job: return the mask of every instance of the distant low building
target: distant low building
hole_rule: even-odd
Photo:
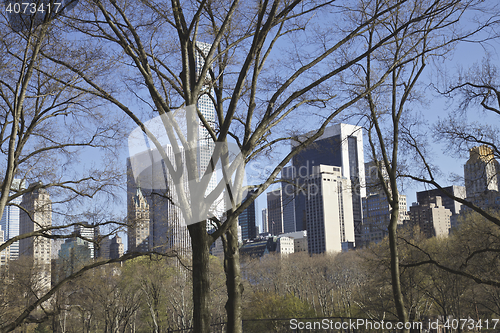
[[[276,252],[281,254],[282,255],[286,255],[294,253],[294,239],[289,237],[283,236],[281,236],[277,238],[277,243]]]
[[[285,236],[286,237],[292,238],[294,242],[294,253],[301,252],[307,252],[308,250],[307,230],[303,230],[301,231],[292,232],[280,235],[281,237]]]

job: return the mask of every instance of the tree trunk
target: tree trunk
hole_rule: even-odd
[[[408,321],[408,315],[404,305],[404,301],[401,288],[400,274],[399,261],[399,257],[397,243],[397,228],[399,213],[399,200],[394,200],[396,203],[392,206],[391,219],[389,227],[389,243],[390,249],[391,267],[391,271],[392,287],[396,310],[398,316],[398,320],[404,324]],[[409,329],[403,329],[402,332],[409,332]]]
[[[206,229],[206,222],[201,222],[188,226],[190,235],[192,248],[192,269],[193,291],[193,332],[206,333],[210,332],[209,295],[209,250],[208,237]]]
[[[241,281],[241,273],[239,257],[238,230],[238,221],[236,218],[230,225],[226,234],[226,243],[224,247],[224,267],[226,275],[226,282],[228,297],[226,304],[227,324],[226,333],[242,333],[242,295],[244,287]]]

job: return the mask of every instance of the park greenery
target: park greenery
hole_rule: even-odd
[[[398,316],[392,298],[389,246],[387,237],[381,242],[365,249],[343,253],[310,256],[305,252],[283,255],[274,253],[258,258],[245,258],[242,265],[245,289],[243,300],[243,328],[245,332],[289,332],[291,318],[333,318],[337,320],[352,318],[362,318],[374,320],[397,321]],[[49,320],[24,325],[25,332],[166,332],[191,328],[193,323],[191,291],[192,280],[188,270],[175,264],[176,260],[153,256],[133,259],[121,264],[108,265],[88,272],[67,284],[53,296],[51,310],[41,308],[34,312],[32,319],[49,315]],[[402,267],[401,281],[403,297],[411,320],[426,323],[439,319],[444,323],[446,318],[471,318],[475,320],[500,317],[500,294],[497,286],[485,283],[479,284],[465,274],[480,274],[485,279],[495,279],[499,273],[500,262],[497,254],[480,252],[474,261],[470,260],[471,255],[485,246],[496,249],[500,244],[500,232],[479,214],[471,213],[460,220],[460,226],[450,237],[425,239],[418,229],[402,228],[398,240]],[[3,279],[1,303],[4,322],[24,308],[25,300],[17,296],[21,293],[31,293],[30,267],[15,263],[16,279]],[[212,331],[222,330],[225,320],[225,278],[221,259],[210,257],[211,296],[209,306],[212,315],[210,323]],[[435,265],[421,264],[433,257],[439,265],[453,269],[465,267],[461,276]],[[477,239],[483,239],[483,244],[478,244]]]

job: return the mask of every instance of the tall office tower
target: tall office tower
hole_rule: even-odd
[[[435,197],[431,197],[426,204],[420,204],[414,203],[410,208],[410,223],[413,225],[418,225],[425,236],[428,238],[436,236],[447,237],[449,234],[451,226],[450,219],[451,215],[451,211],[443,206],[441,196],[437,196]]]
[[[33,183],[28,186],[34,190],[23,195],[21,205],[23,209],[20,214],[20,234],[36,231],[52,225],[52,204],[49,193],[45,189],[41,188],[35,189],[35,187],[41,183]],[[20,240],[19,247],[19,253],[20,257],[25,256],[33,259],[33,263],[38,269],[39,279],[39,290],[47,290],[51,284],[51,244],[50,239],[37,236]]]
[[[96,236],[96,228],[88,223],[83,221],[83,225],[76,225],[75,224],[74,231],[76,235],[81,237],[82,239],[83,240],[87,242],[86,246],[89,248],[90,252],[90,258],[94,259],[95,257],[96,259],[95,252],[95,245],[93,242],[94,239],[98,239],[94,236]]]
[[[447,196],[444,193],[441,189],[432,189],[434,190],[429,190],[417,192],[417,200],[419,204],[423,205],[429,203],[431,198],[438,196],[440,196],[442,201],[442,205],[446,208],[450,210],[452,214],[450,218],[451,228],[453,229],[457,227],[458,222],[458,218],[462,205],[462,204]],[[453,195],[458,198],[465,199],[466,195],[466,189],[464,186],[460,186],[452,185],[453,186],[444,187],[443,190]]]
[[[142,191],[150,207],[150,224],[149,237],[150,247],[156,251],[164,251],[175,248],[181,255],[189,255],[191,251],[191,244],[188,230],[181,209],[173,203],[177,202],[174,182],[157,150],[151,150],[134,155],[127,161],[128,175],[127,187],[129,199],[133,196],[137,185],[132,173],[131,159],[134,159],[134,164],[143,160],[152,165],[147,166],[140,175],[141,179],[148,179],[149,186],[145,186]],[[214,147],[214,143],[200,119],[198,133],[199,142],[197,152],[198,176],[202,177],[210,163]],[[210,75],[207,73],[202,89],[202,93],[197,102],[197,106],[207,122],[213,126],[215,120],[215,108],[210,97],[213,92],[210,88]],[[196,46],[201,52],[196,52],[195,67],[196,73],[199,75],[205,62],[204,58],[209,52],[211,45],[206,43],[197,42]],[[215,172],[210,180],[206,190],[207,194],[214,190],[217,184]],[[164,149],[170,160],[174,161],[174,152],[171,145],[164,145]],[[155,184],[166,184],[166,189],[155,188]],[[181,155],[184,157],[181,146]],[[218,200],[219,205],[223,200]],[[187,188],[187,176],[185,185]]]
[[[307,191],[306,202],[306,212],[308,247],[309,253],[339,252],[353,247],[355,241],[354,224],[352,205],[351,181],[343,176],[339,167],[324,165],[312,166],[312,173],[306,180]]]
[[[0,221],[0,225],[4,231],[4,239],[6,240],[10,239],[19,235],[19,227],[20,209],[18,206],[10,205],[5,207],[4,212]],[[10,259],[14,260],[18,259],[19,255],[19,241],[10,244]],[[20,179],[14,179],[12,183],[12,189],[15,190],[25,189],[25,181],[21,181]],[[22,196],[12,199],[10,203],[19,205],[22,201]]]
[[[127,234],[128,238],[128,250],[132,252],[146,252],[151,249],[150,238],[150,207],[143,194],[140,187],[137,187],[136,194],[132,199],[128,208],[128,230]]]
[[[363,198],[363,221],[362,246],[367,246],[371,243],[378,243],[388,235],[388,228],[390,221],[392,209],[389,204],[385,193],[372,193],[367,195],[367,197]],[[401,225],[408,220],[406,196],[399,194],[399,215],[398,224]]]
[[[269,233],[276,236],[282,233],[284,229],[283,224],[283,212],[282,193],[280,188],[275,190],[267,193],[268,227]]]
[[[466,198],[472,198],[485,192],[488,190],[499,191],[500,179],[500,164],[495,158],[493,150],[489,147],[485,145],[477,147],[470,148],[470,155],[469,159],[464,166],[464,175],[466,191]]]
[[[202,177],[210,163],[211,158],[215,147],[215,144],[208,131],[200,120],[199,123],[199,141],[197,157],[198,157],[199,177]],[[203,93],[198,99],[197,106],[207,122],[211,125],[212,129],[215,122],[215,107],[210,96],[216,95],[211,87],[211,78],[209,72],[205,77],[205,82],[202,88]],[[196,53],[196,72],[199,76],[205,63],[205,58],[210,50],[211,44],[200,42],[196,42],[196,45],[203,55],[199,52]],[[210,180],[206,190],[207,195],[215,189],[217,185],[216,173],[214,173]]]
[[[0,252],[0,266],[4,266],[8,264],[8,262],[10,259],[10,246],[7,247],[7,248]],[[3,232],[2,227],[0,224],[0,245],[2,245],[5,241],[6,240],[4,237],[4,230]]]
[[[366,196],[364,163],[363,146],[362,128],[358,126],[343,124],[337,124],[330,127],[326,128],[324,134],[308,147],[303,150],[294,157],[292,163],[295,169],[295,174],[297,178],[296,182],[300,185],[307,176],[312,173],[312,167],[320,164],[327,165],[336,166],[341,168],[342,176],[351,181],[349,185],[352,195],[352,204],[355,233],[356,240],[361,242],[362,234],[362,205],[361,198]],[[304,194],[300,192],[295,195],[296,219],[296,230],[306,230],[306,198]],[[313,134],[313,131],[303,136],[306,137]],[[292,149],[296,147],[298,143],[293,143]]]
[[[263,208],[265,209],[262,209],[262,233],[267,233],[269,232],[268,225],[268,212],[267,208]]]
[[[121,257],[123,255],[124,251],[124,245],[121,238],[117,234],[111,241],[111,242],[109,246],[109,253],[110,259],[117,259]]]
[[[294,198],[297,191],[294,181],[296,179],[295,174],[295,170],[294,166],[284,167],[281,173],[282,179],[285,180],[281,182],[281,189],[283,205],[283,219],[284,233],[296,232],[295,206],[295,202]]]
[[[239,226],[241,227],[242,240],[254,239],[257,235],[256,220],[256,205],[255,199],[238,217]],[[247,193],[246,198],[242,201],[244,202],[256,192],[256,190],[252,190]]]

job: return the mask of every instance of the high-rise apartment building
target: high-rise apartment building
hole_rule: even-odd
[[[283,209],[282,194],[281,188],[267,193],[267,205],[268,219],[267,217],[268,225],[268,230],[271,234],[276,236],[284,232],[283,219]]]
[[[361,242],[362,232],[362,205],[361,198],[366,196],[364,163],[363,146],[362,128],[358,126],[343,124],[337,124],[330,127],[326,128],[324,134],[316,140],[309,146],[296,155],[293,159],[292,164],[295,170],[293,172],[296,178],[295,182],[299,187],[304,183],[304,179],[308,177],[312,172],[314,166],[325,165],[340,167],[340,169],[343,177],[350,181],[347,185],[350,189],[352,206],[352,214],[354,221],[355,239]],[[296,230],[306,230],[306,194],[302,191],[298,191],[295,196],[295,220]],[[314,132],[311,132],[299,138],[300,141]],[[293,150],[299,143],[294,143],[292,148]]]
[[[0,221],[0,225],[4,232],[4,239],[6,240],[10,239],[19,235],[20,212],[20,208],[15,205],[19,205],[22,201],[22,196],[20,196],[10,201],[11,205],[7,205],[4,210],[2,217]],[[10,259],[14,260],[18,259],[19,255],[19,241],[10,244]],[[12,183],[12,190],[20,190],[25,189],[25,182],[18,179],[14,179]],[[14,195],[14,192],[10,193]]]
[[[466,197],[471,199],[476,196],[486,192],[487,190],[499,191],[500,179],[500,164],[495,158],[493,150],[489,146],[483,145],[482,146],[474,147],[469,150],[470,155],[469,159],[464,166],[464,174],[466,193]]]
[[[242,240],[254,239],[257,235],[256,220],[256,201],[254,200],[238,217],[238,223],[241,228],[242,236]],[[257,191],[253,190],[248,192],[246,197],[243,201],[245,201]]]
[[[450,218],[452,214],[450,210],[444,207],[440,196],[428,198],[425,204],[415,203],[410,207],[410,223],[413,225],[418,225],[422,233],[428,238],[436,236],[447,237],[449,234],[451,226]]]
[[[29,186],[32,190],[24,194],[22,200],[21,205],[23,208],[20,215],[20,234],[30,233],[52,225],[52,204],[49,193],[43,188],[35,188],[42,183],[34,183]],[[45,290],[50,288],[51,280],[51,243],[49,238],[37,236],[23,239],[19,241],[19,252],[20,256],[28,257],[33,260],[33,264],[37,267],[39,276],[38,280],[40,284],[40,290]]]
[[[458,217],[461,210],[462,204],[450,197],[445,195],[444,191],[449,193],[458,198],[465,199],[466,195],[466,188],[463,186],[452,185],[443,188],[443,190],[439,189],[435,189],[417,192],[417,200],[419,204],[428,204],[432,198],[437,196],[441,197],[442,205],[446,208],[450,210],[452,214],[450,218],[451,228],[456,228],[458,223]]]
[[[392,209],[384,192],[372,193],[367,195],[367,197],[363,198],[363,224],[362,245],[367,246],[371,243],[378,243],[388,235],[388,229],[390,222]],[[399,214],[398,225],[402,225],[410,219],[407,213],[407,205],[406,196],[399,194]]]
[[[362,240],[361,246],[367,246],[371,243],[378,243],[388,235],[388,229],[390,222],[392,210],[382,185],[385,184],[391,193],[389,181],[389,177],[385,168],[383,165],[378,165],[373,161],[365,163],[365,171],[366,197],[362,198],[363,217]],[[410,219],[407,213],[407,203],[405,195],[399,194],[399,203],[398,207],[399,211],[398,225],[402,225]]]
[[[306,213],[308,245],[309,253],[339,252],[353,247],[355,240],[353,211],[352,206],[352,192],[351,181],[347,178],[342,176],[341,167],[323,165],[312,166],[312,172],[306,180],[307,191],[306,202]]]

